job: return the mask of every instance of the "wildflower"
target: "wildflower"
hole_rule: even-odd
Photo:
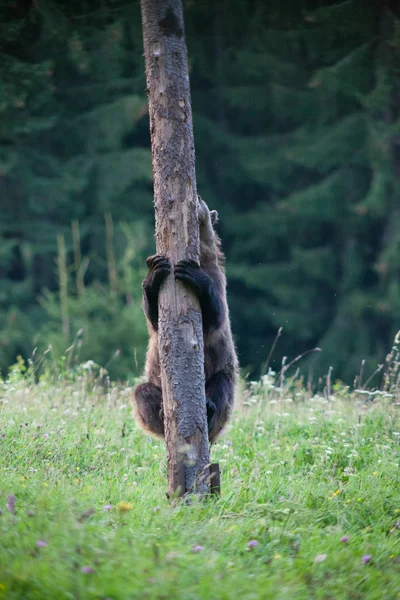
[[[363,564],[368,564],[372,559],[372,555],[363,555],[362,560]]]
[[[108,504],[104,506],[103,509],[104,512],[107,512],[113,508],[112,504]]]
[[[6,506],[6,507],[10,514],[14,514],[15,510],[15,503],[16,499],[14,495],[9,495],[8,498],[8,502]]]
[[[226,445],[231,446],[232,446],[232,442],[229,440],[227,440],[226,443]]]
[[[39,548],[43,548],[47,546],[47,542],[46,542],[42,540],[38,540],[36,543],[36,546]]]
[[[203,546],[199,545],[194,545],[196,546],[193,546],[191,550],[193,553],[197,553],[202,551],[204,549]]]
[[[340,538],[340,542],[346,544],[348,543],[350,538],[348,537],[350,536],[345,535]]]
[[[256,540],[250,540],[248,543],[248,548],[251,549],[252,549],[258,546],[259,544],[260,543]]]
[[[28,513],[27,513],[29,517],[33,517],[35,514],[33,510],[29,510]]]
[[[92,567],[88,566],[84,566],[81,568],[81,572],[85,574],[90,574],[94,572],[94,569]]]
[[[274,556],[274,560],[275,559],[277,560],[281,558],[281,555],[279,554],[275,554]]]
[[[327,557],[327,554],[320,554],[315,556],[314,561],[316,563],[321,563],[325,561]]]
[[[130,503],[129,503],[122,501],[117,504],[117,507],[120,512],[126,512],[130,511],[133,507],[134,506]]]

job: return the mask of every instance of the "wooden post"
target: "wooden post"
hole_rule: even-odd
[[[154,197],[156,224],[156,253],[168,256],[173,266],[182,259],[199,260],[199,228],[197,216],[197,196],[195,170],[195,156],[186,45],[184,35],[182,0],[141,0],[142,18],[154,180]],[[159,347],[168,467],[168,492],[170,497],[194,491],[201,496],[210,492],[209,448],[205,397],[204,352],[201,311],[197,299],[171,274],[161,288],[159,300]],[[181,489],[184,478],[185,490]]]

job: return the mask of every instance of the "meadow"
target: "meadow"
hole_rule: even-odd
[[[33,370],[19,361],[1,384],[0,427],[0,598],[9,600],[78,599],[86,600],[171,599],[286,599],[393,599],[400,599],[400,395],[398,388],[382,392],[352,391],[340,382],[311,395],[298,380],[277,380],[272,373],[242,387],[232,423],[212,450],[212,459],[221,463],[222,497],[200,502],[170,504],[166,497],[165,446],[137,429],[130,413],[131,386],[115,385],[100,377],[92,362],[56,375],[46,374],[37,383]]]

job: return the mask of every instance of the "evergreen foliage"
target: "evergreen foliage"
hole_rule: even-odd
[[[184,2],[192,90],[199,192],[221,215],[220,229],[227,257],[231,314],[242,366],[257,372],[265,361],[279,327],[284,327],[274,355],[277,362],[318,346],[322,348],[313,368],[318,375],[334,365],[334,376],[351,381],[364,358],[372,369],[383,360],[400,320],[399,86],[400,18],[397,4],[354,0],[295,3],[238,0],[217,2]],[[104,364],[122,347],[124,360],[114,362],[113,376],[121,377],[140,370],[147,336],[138,303],[130,304],[128,297],[140,298],[140,266],[153,250],[152,181],[139,3],[107,0],[99,7],[68,0],[39,0],[33,4],[2,2],[0,38],[0,189],[1,196],[0,255],[0,365],[4,370],[19,353],[29,356],[36,344],[63,352],[83,328],[82,356]],[[65,340],[60,297],[57,238],[64,235],[66,247],[67,298],[70,338]],[[107,213],[115,224],[111,253],[105,223]],[[79,253],[71,230],[71,222],[79,223]],[[125,257],[134,251],[134,263]],[[137,368],[132,357],[137,347]]]
[[[201,148],[204,136],[211,151],[200,166],[200,190],[205,186],[228,219],[222,221],[228,245],[232,316],[242,358],[256,368],[268,353],[279,326],[285,329],[278,346],[281,354],[292,356],[318,345],[324,350],[316,361],[319,373],[334,365],[336,374],[350,380],[358,371],[361,357],[373,365],[381,360],[399,321],[400,299],[398,283],[400,230],[398,200],[398,97],[399,20],[391,7],[352,1],[307,7],[285,2],[277,4],[249,3],[237,1],[219,29],[216,22],[222,16],[215,10],[215,43],[194,84],[194,107],[203,113],[196,126],[197,146]],[[215,102],[203,102],[210,89],[215,93]],[[195,30],[189,32],[189,40],[195,39],[198,20],[194,18]],[[198,95],[196,85],[202,79],[202,90]]]

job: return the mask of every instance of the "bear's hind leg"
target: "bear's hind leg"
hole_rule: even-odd
[[[206,382],[206,388],[207,412],[209,431],[209,441],[213,442],[217,437],[229,419],[233,408],[234,398],[234,392],[235,386],[232,377],[222,371],[218,371]]]
[[[134,392],[135,402],[134,411],[139,425],[145,430],[154,435],[164,437],[164,429],[163,410],[161,389],[157,386],[151,383],[145,383],[136,387]]]

